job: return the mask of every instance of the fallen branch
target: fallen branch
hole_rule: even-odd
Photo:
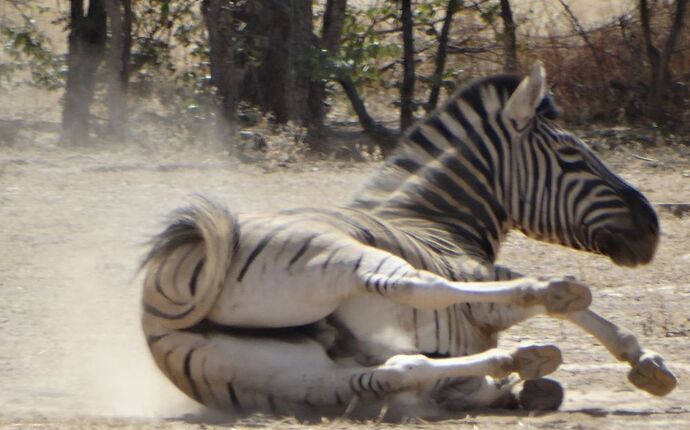
[[[659,160],[654,159],[638,155],[634,154],[631,154],[632,157],[640,160],[654,163],[658,163],[660,164]]]
[[[658,203],[654,205],[660,209],[678,218],[682,218],[686,213],[690,213],[690,203]]]

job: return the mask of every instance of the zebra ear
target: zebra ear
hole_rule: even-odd
[[[507,119],[514,121],[517,129],[522,130],[536,114],[536,110],[546,93],[546,80],[545,71],[541,61],[536,61],[532,67],[529,76],[525,77],[507,101],[504,110]]]

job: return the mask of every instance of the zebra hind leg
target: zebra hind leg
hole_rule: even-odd
[[[481,408],[512,409],[520,409],[532,411],[539,410],[557,410],[561,405],[564,395],[564,391],[560,383],[548,378],[537,378],[524,381],[514,375],[505,378],[497,379],[486,377],[462,378],[451,381],[435,392],[433,396],[437,403],[445,409],[455,411]]]

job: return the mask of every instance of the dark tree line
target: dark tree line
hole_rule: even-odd
[[[469,3],[459,0],[401,0],[371,19],[371,26],[362,30],[371,32],[377,22],[390,22],[389,29],[378,31],[382,38],[398,37],[399,59],[381,69],[399,66],[399,128],[392,129],[381,124],[372,117],[360,93],[352,63],[342,62],[343,42],[352,36],[343,32],[352,22],[352,10],[348,9],[347,0],[327,0],[317,20],[312,0],[204,0],[198,3],[198,17],[205,31],[210,80],[218,104],[220,133],[227,136],[238,129],[241,103],[245,102],[274,117],[277,122],[292,122],[317,130],[323,125],[330,85],[338,84],[348,99],[364,131],[384,143],[390,143],[398,133],[414,122],[419,106],[428,112],[438,105],[447,69],[448,56],[484,53],[496,49],[491,47],[463,47],[452,43],[453,34],[462,34],[463,28],[454,29],[458,17],[465,17],[474,10],[495,29],[495,45],[500,48],[501,68],[507,71],[520,71],[518,28],[509,0],[482,0]],[[109,132],[122,136],[127,118],[127,94],[132,71],[141,67],[141,56],[132,58],[134,24],[136,20],[131,0],[90,0],[86,7],[84,0],[70,0],[70,6],[66,87],[63,112],[63,133],[65,140],[81,142],[89,140],[89,108],[93,98],[98,76],[104,76],[107,84],[106,104],[109,114]],[[651,23],[654,11],[647,0],[639,0],[638,8],[640,28],[650,69],[647,97],[648,116],[656,121],[665,121],[664,105],[672,78],[670,65],[684,26],[688,0],[676,0],[673,4],[672,24],[664,37],[655,33]],[[600,51],[590,39],[590,34],[579,23],[565,0],[560,0],[565,15],[591,52],[603,86],[607,85]],[[149,0],[161,9],[161,23],[151,33],[172,25],[172,7],[183,0]],[[429,59],[431,74],[422,81],[418,69],[423,58]],[[429,90],[426,102],[419,102],[420,82]],[[423,47],[421,41],[430,38],[435,42]],[[428,8],[444,6],[438,13]],[[98,67],[105,67],[105,73],[97,74]],[[197,7],[190,3],[185,10]]]

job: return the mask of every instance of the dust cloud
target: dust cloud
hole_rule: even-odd
[[[3,341],[0,345],[0,386],[13,388],[0,390],[0,416],[69,416],[166,417],[196,416],[203,411],[163,377],[151,359],[139,327],[141,275],[137,275],[138,264],[146,249],[143,244],[161,228],[166,213],[186,203],[198,192],[215,197],[238,211],[272,210],[301,205],[332,205],[345,202],[366,178],[369,167],[327,163],[302,169],[282,170],[267,174],[259,168],[241,165],[223,153],[194,149],[183,151],[161,150],[153,153],[132,146],[95,144],[93,148],[65,148],[40,135],[36,143],[5,148],[0,154],[0,262],[0,325]],[[333,169],[325,181],[322,169]]]

